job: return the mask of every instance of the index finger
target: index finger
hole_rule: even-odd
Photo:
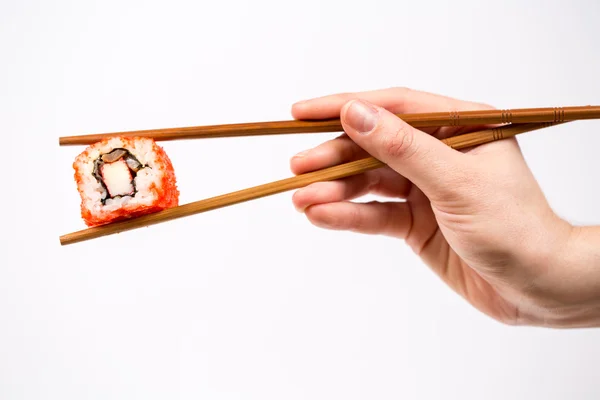
[[[325,119],[338,117],[343,105],[353,99],[362,99],[384,108],[393,113],[412,113],[454,111],[493,109],[491,106],[481,103],[465,101],[449,97],[403,87],[394,87],[385,89],[350,93],[341,93],[319,97],[295,103],[292,107],[292,116],[297,119]]]
[[[404,114],[434,112],[443,112],[475,110],[487,110],[495,108],[486,104],[462,100],[449,97],[403,87],[394,87],[385,89],[350,93],[343,93],[314,98],[296,103],[292,107],[292,114],[295,119],[312,120],[338,118],[342,108],[349,100],[361,99],[382,107],[395,114]],[[421,130],[434,134],[441,138],[455,134],[459,131],[469,131],[476,127],[466,127],[462,129],[458,127],[448,127],[447,129],[431,128]]]

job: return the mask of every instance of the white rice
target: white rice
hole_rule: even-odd
[[[77,157],[76,164],[82,179],[82,186],[84,190],[84,199],[85,207],[95,214],[100,211],[114,211],[126,205],[149,205],[157,198],[149,188],[153,182],[156,186],[162,180],[163,172],[156,165],[156,154],[152,152],[153,141],[148,139],[137,139],[134,148],[119,138],[112,138],[105,144],[94,147],[85,155]],[[117,148],[125,148],[145,167],[138,171],[134,181],[137,192],[134,197],[126,196],[106,200],[105,205],[102,204],[102,197],[108,197],[106,191],[93,175],[95,160],[104,154],[108,153]]]

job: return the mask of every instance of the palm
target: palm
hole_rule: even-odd
[[[421,190],[412,185],[406,200],[412,210],[412,226],[405,239],[407,243],[441,279],[476,308],[496,319],[507,322],[513,322],[517,315],[517,308],[504,298],[497,289],[484,279],[463,259],[457,254],[444,235],[428,199]],[[443,218],[439,223],[444,224]]]

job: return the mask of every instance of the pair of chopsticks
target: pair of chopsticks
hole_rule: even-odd
[[[463,149],[576,120],[600,119],[600,106],[578,106],[580,107],[527,108],[521,109],[425,113],[396,115],[414,127],[466,126],[501,125],[496,127],[440,140],[456,150]],[[301,188],[313,183],[340,179],[360,174],[386,165],[373,157],[363,159],[257,186],[218,196],[182,205],[151,214],[105,225],[86,229],[60,236],[60,245],[66,245],[144,227],[276,194]],[[295,120],[176,128],[70,136],[58,138],[60,146],[77,145],[89,145],[111,136],[146,137],[159,141],[266,135],[333,132],[342,131],[341,121],[337,119],[315,121]]]

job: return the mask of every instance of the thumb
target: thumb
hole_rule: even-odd
[[[345,131],[354,142],[377,159],[381,161],[412,182],[424,192],[432,201],[446,199],[456,193],[456,185],[464,181],[466,173],[466,155],[453,149],[433,136],[412,127],[390,112],[373,104],[360,100],[353,100],[345,105],[341,111],[341,120]]]

